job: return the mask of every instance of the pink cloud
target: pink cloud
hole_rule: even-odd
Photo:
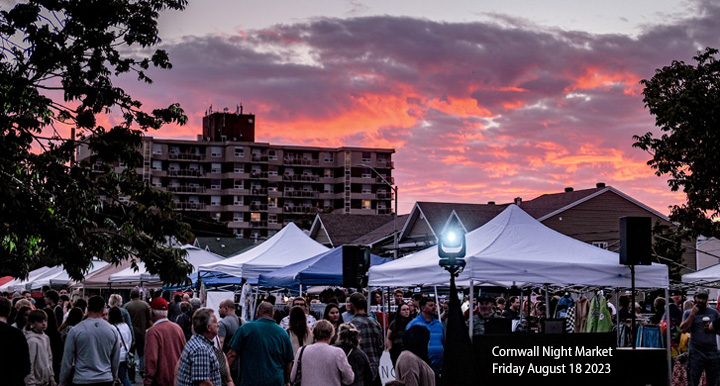
[[[582,190],[603,181],[664,212],[669,204],[681,202],[682,196],[669,191],[663,178],[657,178],[646,164],[649,155],[631,147],[633,135],[653,130],[653,119],[644,108],[638,82],[674,60],[690,61],[699,45],[720,47],[719,8],[710,3],[700,2],[696,18],[648,27],[636,38],[619,35],[596,35],[573,31],[544,30],[513,18],[512,28],[490,23],[442,23],[402,17],[368,17],[344,19],[323,19],[265,29],[237,31],[237,35],[197,37],[166,46],[175,67],[170,71],[151,71],[156,83],[148,88],[123,79],[121,83],[152,108],[179,101],[191,118],[189,126],[164,128],[153,135],[194,138],[206,108],[212,104],[216,110],[242,103],[247,111],[257,114],[256,138],[261,141],[334,146],[396,147],[394,174],[400,187],[400,212],[407,212],[416,200],[480,202],[507,202],[518,196],[528,199],[569,186]]]

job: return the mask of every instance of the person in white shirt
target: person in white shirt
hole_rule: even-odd
[[[302,308],[306,315],[306,320],[308,328],[312,329],[315,325],[317,321],[310,313],[309,315],[309,309],[307,303],[303,297],[299,296],[293,299],[291,308],[297,306]],[[290,316],[288,315],[281,320],[280,325],[283,329],[287,330],[290,324]]]

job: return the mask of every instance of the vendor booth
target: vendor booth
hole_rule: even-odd
[[[319,254],[328,251],[329,249],[313,240],[308,236],[293,223],[289,223],[279,232],[259,245],[249,250],[221,261],[204,264],[198,266],[199,276],[202,281],[209,280],[213,277],[223,278],[231,276],[237,278],[238,284],[241,278],[245,278],[250,282],[256,283],[259,276]]]

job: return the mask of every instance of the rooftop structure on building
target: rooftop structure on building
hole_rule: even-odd
[[[237,106],[234,112],[225,109],[221,112],[209,109],[203,118],[202,134],[195,140],[167,139],[144,137],[142,144],[143,167],[137,171],[155,188],[173,193],[176,209],[208,221],[226,224],[230,232],[237,237],[260,239],[270,237],[291,221],[304,229],[309,229],[317,213],[387,215],[392,215],[393,191],[385,181],[394,184],[392,174],[394,149],[354,147],[330,147],[287,145],[277,145],[255,141],[255,115],[243,112],[242,106]],[[97,162],[88,151],[80,149],[77,159]]]

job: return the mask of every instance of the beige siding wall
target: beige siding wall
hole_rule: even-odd
[[[669,224],[665,221],[622,197],[611,192],[607,192],[543,221],[543,224],[559,232],[587,243],[598,242],[607,242],[609,250],[617,252],[620,246],[619,241],[619,218],[629,216],[651,216],[653,224],[658,221]],[[695,251],[687,248],[683,257],[684,265],[695,269]],[[685,244],[694,245],[694,240]]]

